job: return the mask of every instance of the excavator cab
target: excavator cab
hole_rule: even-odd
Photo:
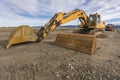
[[[100,23],[100,14],[99,16],[96,12],[96,14],[90,14],[89,18],[90,24],[90,26],[94,26]]]
[[[101,16],[97,13],[95,14],[90,14],[89,17],[89,28],[95,28],[93,29],[101,28],[105,28],[105,23],[101,21]]]

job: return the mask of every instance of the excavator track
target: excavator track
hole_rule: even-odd
[[[90,31],[89,34],[93,34],[97,36],[98,36],[104,33],[104,30],[100,29],[94,29]]]
[[[96,36],[104,33],[104,30],[100,29],[91,29],[87,28],[89,29],[78,29],[73,31],[73,33],[82,34],[87,34],[96,35]]]

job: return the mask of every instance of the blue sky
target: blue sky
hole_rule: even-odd
[[[107,23],[112,23],[116,24],[120,23],[120,2],[117,0],[0,0],[0,25],[1,27],[6,26],[6,27],[11,26],[26,25],[35,26],[39,26],[43,25],[56,13],[61,11],[62,12],[66,12],[70,11],[74,9],[79,9],[84,10],[87,14],[92,13],[97,13],[101,14],[102,20],[106,22]],[[73,20],[75,21],[70,22],[64,25],[77,24],[78,26],[79,22],[78,20]]]

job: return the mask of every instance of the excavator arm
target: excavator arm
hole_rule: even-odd
[[[38,38],[37,39],[36,41],[39,42],[47,36],[49,32],[54,30],[56,27],[60,25],[59,22],[63,17],[63,13],[59,12],[60,13],[55,14],[51,20],[44,25],[45,26],[41,28],[37,33]]]
[[[40,29],[37,33],[38,38],[37,39],[36,41],[39,42],[45,38],[48,34],[50,32],[54,30],[54,29],[62,24],[64,24],[73,20],[79,18],[81,22],[81,18],[83,22],[84,20],[85,25],[88,25],[89,21],[87,20],[89,20],[87,15],[86,14],[83,10],[79,10],[77,9],[75,10],[74,10],[70,12],[64,13],[60,12],[54,15],[54,16],[49,22],[45,24],[45,26]]]

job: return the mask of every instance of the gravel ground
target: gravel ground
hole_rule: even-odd
[[[10,49],[6,50],[4,48],[5,41],[9,35],[12,30],[13,29],[5,28],[1,28],[0,31],[1,31],[0,36],[0,80],[119,80],[120,76],[120,33],[117,31],[113,32],[109,32],[109,31],[104,33],[104,37],[99,36],[97,39],[97,49],[94,55],[91,55],[80,52],[73,50],[65,48],[60,47],[55,45],[54,42],[55,39],[57,34],[61,32],[71,32],[74,30],[72,29],[58,29],[53,32],[51,32],[49,36],[40,43],[31,43],[16,45],[12,46]]]

